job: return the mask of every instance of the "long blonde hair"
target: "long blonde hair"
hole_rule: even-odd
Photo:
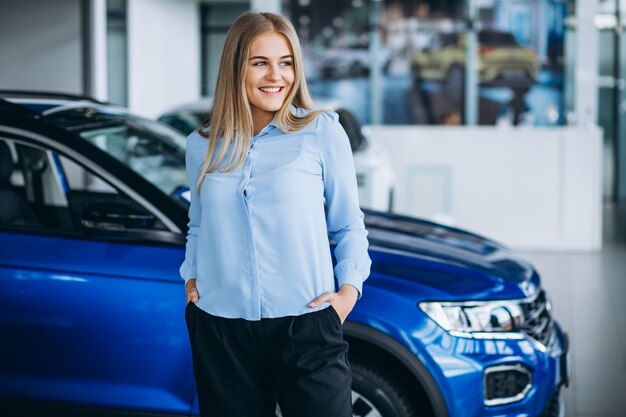
[[[290,44],[293,53],[294,83],[282,106],[275,114],[276,125],[282,132],[289,133],[301,130],[317,117],[322,110],[312,111],[302,116],[293,115],[289,106],[312,110],[313,104],[309,94],[304,75],[302,51],[296,31],[290,21],[285,17],[270,13],[246,12],[236,19],[227,34],[221,58],[210,120],[198,130],[201,135],[208,138],[209,144],[206,156],[197,183],[197,189],[199,194],[206,173],[217,171],[222,172],[232,172],[244,163],[253,133],[253,121],[245,86],[245,76],[249,58],[249,53],[252,42],[260,34],[271,31],[284,35]],[[229,150],[228,160],[225,167],[220,166],[226,155]],[[221,137],[223,142],[218,150],[217,143]],[[210,126],[207,134],[205,129]]]

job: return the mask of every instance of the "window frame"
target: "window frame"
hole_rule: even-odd
[[[106,160],[113,159],[104,152],[78,138],[69,138],[81,142],[78,146],[71,147],[64,143],[67,136],[75,136],[67,131],[63,136],[63,141],[54,139],[48,135],[36,133],[36,129],[27,130],[16,126],[0,123],[0,139],[35,148],[52,154],[57,160],[61,156],[65,157],[116,189],[118,193],[139,206],[143,210],[153,216],[165,226],[165,230],[148,230],[143,232],[131,230],[126,234],[122,233],[117,237],[105,234],[98,236],[94,234],[87,234],[79,230],[69,231],[64,231],[57,229],[4,225],[0,225],[0,232],[39,234],[91,240],[108,240],[123,241],[129,243],[166,244],[184,245],[185,239],[184,228],[180,227],[181,220],[172,219],[162,211],[158,209],[151,199],[132,188],[119,177],[113,174],[107,169],[87,156],[80,153],[76,148],[90,147],[90,153],[94,152],[102,155],[97,160]],[[135,174],[138,178],[151,186],[148,182]],[[53,169],[58,170],[57,165]],[[172,200],[172,205],[176,204]]]

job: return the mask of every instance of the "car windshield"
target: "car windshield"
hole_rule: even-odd
[[[504,32],[486,31],[483,32],[479,32],[478,39],[479,43],[484,46],[491,46],[495,47],[500,46],[505,46],[518,45],[515,39],[511,33]]]
[[[150,120],[131,115],[120,107],[91,105],[82,105],[50,109],[42,113],[46,120],[75,133],[123,163],[177,201],[181,195],[184,199],[188,188],[185,166],[185,137],[172,129]]]
[[[189,134],[203,125],[210,115],[205,112],[186,110],[180,110],[182,111],[163,115],[157,120],[170,126],[186,135]]]

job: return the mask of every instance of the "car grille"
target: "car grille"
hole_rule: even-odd
[[[485,405],[490,406],[501,405],[523,400],[532,386],[532,371],[519,364],[512,365],[500,365],[489,367],[485,370],[484,385],[484,399]]]
[[[551,308],[550,303],[545,292],[541,290],[536,297],[523,304],[522,306],[524,310],[524,322],[521,330],[534,339],[545,345],[547,345],[552,335],[553,329],[553,320],[550,312]]]

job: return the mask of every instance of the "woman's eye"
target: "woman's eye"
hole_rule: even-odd
[[[257,61],[259,62],[255,62],[251,65],[256,66],[264,66],[268,65],[268,62],[266,61]],[[285,66],[284,67],[293,65],[292,64],[292,61],[282,61],[278,64],[281,66]]]

